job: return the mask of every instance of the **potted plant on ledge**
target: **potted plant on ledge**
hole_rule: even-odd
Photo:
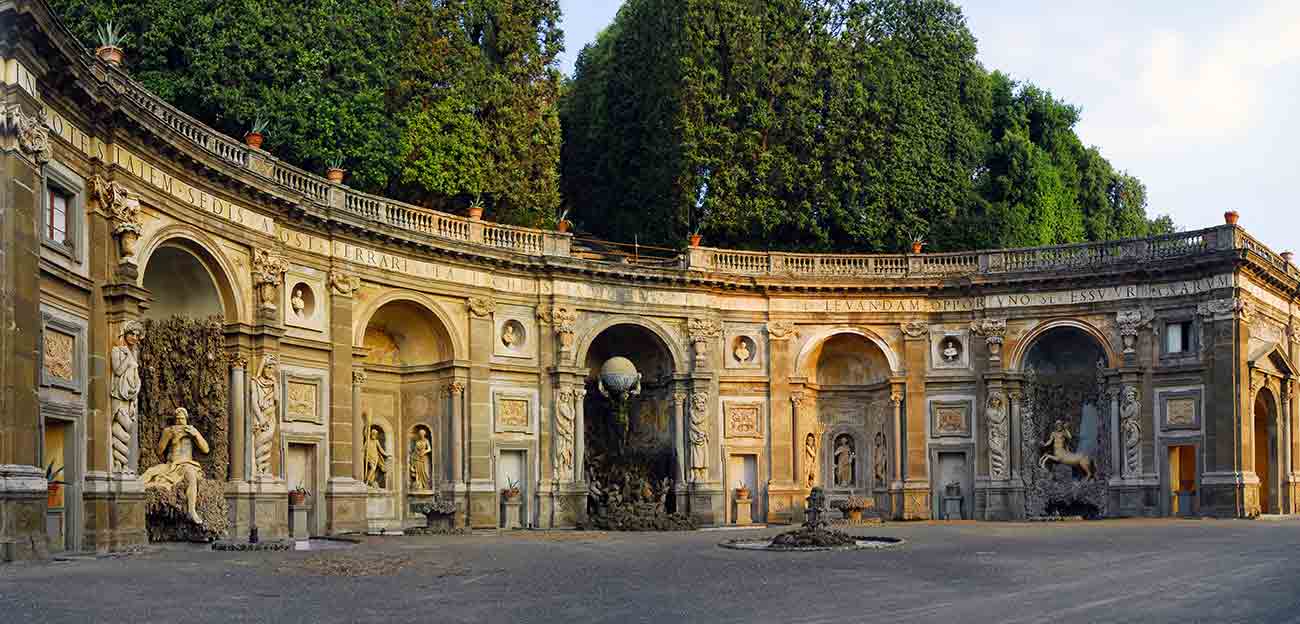
[[[54,508],[61,507],[60,492],[64,482],[57,479],[62,473],[65,468],[61,466],[55,469],[53,460],[47,466],[45,473],[47,484],[47,508]]]
[[[557,220],[556,227],[557,232],[566,233],[570,231],[572,224],[567,218],[569,211],[568,209],[563,209],[559,215]]]
[[[851,522],[862,522],[862,512],[873,507],[873,502],[859,496],[851,495],[849,497],[838,504],[837,506],[845,519]]]
[[[921,254],[924,246],[926,242],[924,238],[921,234],[914,234],[911,239],[911,254]]]
[[[473,220],[479,220],[483,216],[484,208],[481,194],[476,194],[469,206],[467,212],[469,218]]]
[[[435,493],[432,499],[428,502],[418,504],[415,508],[416,512],[420,513],[426,517],[426,528],[433,530],[449,530],[451,526],[451,519],[457,508],[453,501],[442,498],[441,494]]]
[[[343,160],[342,156],[333,156],[328,162],[326,176],[329,181],[336,184],[341,184],[344,178],[345,172],[342,166]]]
[[[111,20],[97,27],[97,39],[100,45],[95,49],[96,56],[105,63],[114,66],[120,66],[124,57],[122,46],[129,37],[129,33],[122,32]]]
[[[745,501],[751,499],[751,490],[742,482],[735,490],[736,499],[740,501]]]
[[[507,487],[501,490],[501,497],[507,502],[515,502],[519,499],[521,492],[518,482],[513,480],[508,480],[508,484]]]
[[[245,143],[250,147],[256,149],[260,149],[265,137],[269,123],[264,117],[258,115],[249,131],[244,136]]]
[[[303,506],[309,493],[301,483],[288,493],[290,506]]]

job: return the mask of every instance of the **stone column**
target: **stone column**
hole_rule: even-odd
[[[687,393],[683,389],[674,390],[672,397],[673,405],[674,471],[674,479],[678,484],[686,482],[685,468],[687,460],[685,449],[685,439],[686,435],[685,424],[685,411],[687,407]]]
[[[468,478],[464,456],[465,437],[464,432],[464,402],[465,382],[457,377],[442,389],[442,397],[447,408],[448,427],[450,439],[448,445],[448,457],[446,469],[447,477],[447,485],[443,493],[458,506],[453,522],[454,526],[469,527]]]
[[[791,387],[789,380],[795,373],[796,343],[795,339],[798,335],[793,322],[777,320],[767,323],[769,351],[769,426],[767,431],[769,446],[769,469],[771,479],[767,486],[767,510],[769,522],[793,522],[794,510],[800,506],[804,495],[797,478],[802,441],[797,438]],[[792,406],[789,412],[784,408],[788,404]]]
[[[39,275],[40,240],[38,230],[42,168],[49,159],[49,138],[41,121],[39,103],[23,91],[13,88],[0,99],[0,190],[0,292],[5,293],[0,299],[0,561],[16,559],[41,559],[48,556],[45,533],[46,484],[38,455],[43,444],[40,408],[36,389],[39,383],[38,357],[41,326]]]
[[[584,385],[574,388],[573,392],[575,404],[575,415],[574,434],[575,438],[574,447],[575,481],[586,484],[585,467],[585,397],[587,393],[585,386],[585,380],[581,380]]]
[[[353,407],[355,399],[352,390],[353,350],[353,296],[360,284],[359,278],[340,269],[334,269],[329,273],[330,309],[330,394],[331,402],[329,418],[330,428],[330,479],[358,479],[355,467],[355,444]]]
[[[242,482],[247,480],[248,470],[247,454],[245,439],[247,426],[246,405],[247,394],[246,374],[248,359],[246,355],[236,353],[231,359],[229,375],[229,410],[230,418],[228,431],[230,459],[228,481],[233,482]]]
[[[365,424],[365,418],[363,392],[367,374],[364,368],[357,367],[352,369],[349,376],[350,382],[351,409],[349,416],[351,423],[350,431],[351,443],[351,475],[354,480],[364,484],[365,478],[364,441],[367,434]]]
[[[1253,418],[1253,398],[1248,391],[1248,335],[1243,324],[1238,324],[1238,311],[1242,309],[1242,302],[1235,297],[1203,301],[1197,308],[1204,329],[1205,395],[1202,402],[1204,439],[1203,454],[1204,471],[1201,481],[1201,513],[1230,517],[1246,516],[1250,507],[1248,496],[1258,503],[1256,485],[1245,483],[1245,467],[1250,460],[1246,450]]]
[[[497,526],[498,512],[496,490],[492,468],[492,429],[491,362],[495,332],[493,317],[497,305],[491,298],[475,296],[467,301],[469,336],[469,355],[470,365],[467,389],[469,406],[467,439],[470,498],[470,522],[473,527],[489,528]]]
[[[902,388],[895,384],[891,389],[890,400],[892,407],[892,437],[890,441],[891,453],[891,463],[890,470],[891,478],[890,488],[892,504],[891,508],[892,516],[896,519],[904,519],[903,482],[903,436],[902,407],[903,397]]]
[[[905,422],[906,454],[904,469],[905,519],[928,519],[931,515],[931,492],[929,476],[927,437],[928,422],[925,372],[927,368],[929,345],[928,332],[917,335],[904,332],[904,358],[907,371],[903,405]]]

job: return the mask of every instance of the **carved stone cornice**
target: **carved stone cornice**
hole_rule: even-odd
[[[1240,318],[1245,322],[1250,322],[1252,315],[1251,307],[1248,301],[1237,297],[1226,298],[1204,301],[1198,304],[1198,313],[1201,317],[1212,320],[1224,320],[1234,318]]]
[[[487,297],[470,297],[467,302],[468,309],[473,316],[483,318],[491,316],[496,311],[496,303],[494,299]]]

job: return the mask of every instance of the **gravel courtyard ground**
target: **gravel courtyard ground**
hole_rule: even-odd
[[[901,537],[908,543],[888,550],[789,554],[727,550],[716,546],[727,539],[775,534],[779,529],[642,534],[532,532],[454,537],[367,538],[353,548],[289,553],[228,553],[181,547],[153,548],[132,555],[0,566],[0,622],[595,622],[1017,622],[1300,622],[1300,520],[1262,521],[1170,520],[1122,520],[1045,524],[973,523],[947,524],[893,524],[862,529],[856,533]]]

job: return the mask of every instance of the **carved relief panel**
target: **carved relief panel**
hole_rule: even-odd
[[[951,400],[931,400],[930,406],[931,438],[949,437],[970,437],[972,428],[972,401],[968,399],[955,399]]]
[[[498,433],[520,433],[527,434],[532,433],[532,407],[533,403],[531,395],[506,391],[496,391],[493,396],[494,431]]]
[[[1187,388],[1161,389],[1156,392],[1159,421],[1162,429],[1167,430],[1196,430],[1201,428],[1202,398],[1202,393],[1199,387]]]
[[[763,404],[755,402],[739,402],[725,401],[724,406],[724,434],[730,438],[761,438],[763,434]]]
[[[762,332],[759,326],[728,326],[724,336],[724,364],[727,369],[763,369],[765,358],[764,343],[761,339]]]
[[[46,311],[43,315],[42,323],[40,375],[42,385],[62,388],[76,392],[81,392],[84,386],[85,357],[83,352],[86,348],[84,321]]]
[[[322,372],[309,370],[291,369],[285,366],[282,372],[282,420],[287,423],[299,422],[320,425],[324,424],[324,416],[327,410],[325,397],[326,375]]]

